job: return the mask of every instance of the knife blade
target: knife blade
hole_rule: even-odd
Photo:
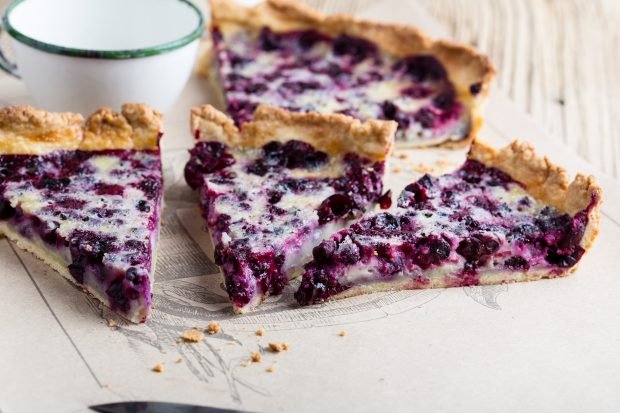
[[[97,412],[104,413],[249,413],[239,410],[234,410],[203,406],[185,404],[160,402],[138,401],[133,402],[123,402],[89,406],[89,408]]]

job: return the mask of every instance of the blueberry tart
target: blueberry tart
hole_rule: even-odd
[[[474,137],[482,122],[481,107],[488,93],[495,70],[488,59],[468,46],[440,40],[434,41],[412,26],[371,22],[347,16],[325,16],[291,0],[268,0],[252,8],[243,7],[228,0],[211,0],[211,29],[212,47],[202,60],[202,70],[209,75],[217,90],[221,91],[228,111],[238,126],[250,120],[256,107],[265,104],[302,112],[339,113],[362,119],[395,120],[398,124],[396,143],[403,146],[419,147],[440,145],[466,147]]]
[[[151,305],[151,286],[159,228],[162,196],[162,174],[159,147],[161,132],[161,115],[145,105],[125,104],[120,114],[106,108],[98,110],[85,121],[81,115],[69,113],[50,113],[27,106],[11,106],[0,109],[0,232],[21,248],[36,255],[67,279],[80,287],[117,313],[134,322],[143,322],[148,315]]]
[[[598,232],[601,189],[591,176],[579,175],[569,184],[566,172],[546,159],[537,157],[530,146],[516,142],[498,151],[479,142],[474,142],[466,162],[455,172],[436,177],[426,175],[405,187],[392,210],[371,215],[332,236],[313,249],[313,260],[306,265],[301,284],[295,296],[300,305],[319,303],[329,299],[379,291],[481,285],[527,281],[565,276],[575,270],[584,253],[591,245]]]
[[[343,115],[289,112],[275,107],[260,106],[253,115],[253,120],[238,128],[230,118],[208,105],[192,110],[191,128],[196,140],[185,169],[185,177],[189,186],[200,191],[200,208],[213,240],[215,262],[222,270],[228,295],[236,313],[251,311],[267,296],[280,293],[290,278],[300,274],[301,265],[309,260],[313,249],[322,239],[345,226],[346,222],[359,216],[381,199],[383,191],[384,162],[392,146],[397,123],[390,121],[361,121]]]

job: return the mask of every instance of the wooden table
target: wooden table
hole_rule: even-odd
[[[418,1],[428,9],[430,13],[446,26],[454,39],[475,45],[491,57],[498,69],[496,86],[505,92],[519,107],[533,115],[555,138],[564,143],[605,172],[617,178],[620,173],[620,55],[617,50],[620,46],[620,25],[613,22],[620,22],[620,0],[384,0],[398,7],[405,1]],[[327,13],[358,13],[373,4],[375,0],[303,0],[310,5]],[[0,10],[9,1],[0,0]]]

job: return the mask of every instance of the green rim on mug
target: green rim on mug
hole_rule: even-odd
[[[127,59],[151,56],[168,52],[179,48],[186,45],[199,38],[204,33],[204,17],[200,10],[190,0],[177,0],[187,5],[195,11],[199,18],[198,26],[192,32],[177,40],[159,45],[144,48],[125,50],[106,50],[102,51],[74,48],[59,46],[43,42],[32,38],[22,33],[13,27],[9,20],[10,13],[20,4],[28,0],[13,0],[6,10],[2,19],[2,24],[7,32],[14,38],[24,44],[43,51],[56,54],[78,57],[109,59]]]

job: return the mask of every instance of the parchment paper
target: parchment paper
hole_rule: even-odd
[[[215,265],[209,260],[209,242],[196,209],[196,196],[184,184],[182,172],[191,138],[188,129],[189,107],[210,101],[204,79],[192,78],[173,113],[167,117],[164,150],[166,200],[154,291],[154,311],[146,324],[129,325],[87,297],[31,255],[18,250],[6,240],[0,240],[0,412],[86,412],[88,405],[125,400],[155,400],[202,404],[257,412],[384,411],[474,411],[484,412],[507,411],[617,411],[620,406],[620,301],[617,297],[620,284],[620,186],[553,140],[496,92],[489,101],[484,139],[501,146],[520,136],[571,170],[595,173],[604,186],[605,196],[600,237],[575,274],[567,278],[523,284],[397,292],[368,295],[305,308],[295,306],[291,296],[298,284],[289,285],[282,296],[270,298],[257,312],[244,316],[233,316]],[[402,185],[426,171],[437,173],[455,168],[464,158],[464,152],[426,150],[407,153],[407,159],[392,157],[388,182],[397,195]],[[365,11],[365,17],[419,24],[432,33],[442,34],[422,10],[402,2],[387,2]],[[190,327],[205,328],[211,320],[218,321],[223,331],[197,344],[180,343],[178,337]],[[0,99],[12,103],[31,102],[22,83],[5,79],[0,88]],[[291,349],[276,355],[264,350],[269,341],[287,341]],[[254,351],[263,351],[262,362],[242,366]],[[156,363],[164,363],[164,373],[150,371]],[[265,337],[255,335],[257,328],[265,328]]]

